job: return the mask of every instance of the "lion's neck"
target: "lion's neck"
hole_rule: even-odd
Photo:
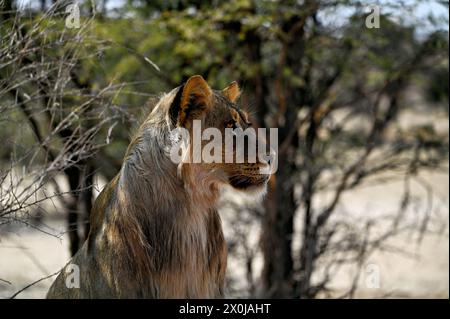
[[[217,282],[211,275],[208,261],[222,255],[224,247],[220,219],[215,209],[219,194],[217,187],[206,182],[207,178],[191,167],[184,168],[181,178],[177,171],[177,167],[162,150],[163,136],[139,136],[134,148],[129,149],[116,186],[114,199],[105,222],[104,238],[111,237],[117,239],[109,240],[112,251],[123,251],[129,260],[121,261],[114,261],[114,263],[125,263],[130,267],[134,267],[137,275],[137,280],[144,281],[151,277],[157,286],[162,284],[157,277],[167,278],[167,272],[174,273],[179,280],[179,284],[167,283],[167,296],[208,296],[217,293]],[[193,274],[200,277],[196,280],[192,280]],[[203,183],[197,182],[199,177]]]
[[[118,186],[120,191],[126,193],[127,198],[134,199],[133,203],[149,209],[155,214],[171,214],[171,212],[178,212],[178,217],[181,213],[192,214],[206,213],[216,207],[219,197],[218,186],[210,175],[200,170],[195,164],[185,165],[181,168],[176,164],[172,162],[165,148],[168,142],[167,131],[157,126],[148,128],[137,137],[133,147],[129,149],[121,172]]]

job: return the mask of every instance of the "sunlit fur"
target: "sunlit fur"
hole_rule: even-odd
[[[168,154],[171,143],[169,132],[175,126],[169,114],[179,88],[163,96],[139,129],[128,148],[120,172],[104,189],[96,200],[91,215],[91,230],[87,240],[70,262],[80,267],[80,288],[66,288],[66,278],[71,275],[62,270],[48,292],[48,298],[211,298],[223,296],[227,251],[222,231],[221,221],[216,209],[221,185],[228,184],[231,175],[254,181],[257,186],[247,185],[249,190],[264,190],[267,177],[259,177],[253,174],[246,176],[245,164],[176,164],[171,161]],[[222,128],[231,115],[230,102],[220,91],[211,91],[213,95],[209,106],[200,113],[190,112],[201,119],[207,128],[212,126]]]

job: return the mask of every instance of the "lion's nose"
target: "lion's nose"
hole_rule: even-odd
[[[267,152],[266,157],[266,162],[268,165],[272,165],[276,159],[277,153],[274,149],[270,148],[271,149]]]
[[[271,147],[269,151],[269,152],[268,156],[272,159],[275,159],[277,155],[277,152]]]
[[[262,153],[259,159],[260,159],[261,164],[265,164],[266,166],[267,174],[271,174],[273,173],[272,170],[273,167],[276,167],[277,159],[277,153],[274,149],[270,147],[269,149]]]

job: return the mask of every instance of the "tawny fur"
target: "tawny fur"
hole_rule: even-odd
[[[120,172],[104,189],[96,200],[91,215],[91,230],[86,242],[69,263],[80,266],[80,288],[66,288],[66,279],[69,274],[63,269],[48,292],[47,298],[212,298],[222,296],[226,266],[227,250],[222,231],[221,221],[216,209],[220,182],[224,182],[224,177],[214,168],[206,170],[194,165],[178,165],[172,162],[168,156],[170,124],[169,109],[178,91],[174,90],[163,97],[140,128],[128,149]]]

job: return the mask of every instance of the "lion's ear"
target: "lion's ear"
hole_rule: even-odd
[[[232,102],[233,103],[237,102],[236,101],[239,97],[241,93],[240,89],[237,82],[235,81],[234,81],[224,89],[222,91],[223,95],[228,98],[228,100]]]
[[[199,119],[203,113],[211,106],[212,94],[213,96],[212,90],[202,76],[198,75],[194,75],[188,79],[186,83],[182,86],[180,88],[175,97],[170,109],[171,111],[171,117],[174,123],[178,126],[186,127],[187,123],[195,119]]]

